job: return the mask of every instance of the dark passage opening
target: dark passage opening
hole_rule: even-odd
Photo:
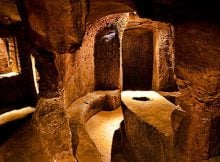
[[[113,27],[107,27],[105,28],[97,34],[95,42],[94,60],[95,66],[95,89],[98,90],[111,90],[118,89],[120,86],[120,43],[117,30],[116,27],[112,26]]]
[[[134,29],[129,29],[125,30],[123,37],[122,44],[122,54],[123,76],[123,89],[126,90],[148,90],[152,89],[153,61],[153,32],[146,29],[140,28],[132,28]]]

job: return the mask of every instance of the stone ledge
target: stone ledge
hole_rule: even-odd
[[[95,114],[103,109],[106,110],[112,110],[120,106],[120,92],[119,90],[116,90],[112,91],[96,91],[88,94],[78,99],[70,105],[67,109],[67,116],[69,116],[71,118],[75,117],[76,115],[80,117],[80,120],[84,123],[88,120]]]

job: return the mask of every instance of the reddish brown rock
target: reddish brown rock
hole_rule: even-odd
[[[218,129],[220,111],[219,106],[220,102],[219,98],[220,94],[220,71],[219,73],[220,65],[219,48],[220,38],[219,40],[220,33],[219,26],[208,22],[194,21],[195,22],[188,21],[176,24],[175,29],[176,41],[175,45],[176,49],[176,69],[177,81],[181,94],[178,101],[187,114],[189,122],[186,131],[185,129],[186,145],[182,147],[182,151],[187,160],[192,161],[192,160],[199,161],[209,158],[220,153],[219,145],[220,145],[219,139],[220,135]]]
[[[174,78],[174,48],[173,44],[174,40],[174,35],[173,26],[168,23],[164,23],[157,21],[153,21],[149,19],[143,19],[139,18],[136,14],[130,14],[129,17],[126,31],[124,32],[123,43],[122,41],[123,49],[122,53],[125,89],[132,89],[132,87],[126,87],[127,85],[131,84],[133,79],[133,89],[137,89],[141,90],[152,89],[158,91],[173,91],[178,90]],[[139,79],[142,82],[138,82]],[[137,79],[137,83],[135,82]]]
[[[123,74],[123,89],[132,90],[148,90],[152,88],[153,66],[153,32],[147,28],[142,28],[135,26],[137,27],[130,27],[126,29],[123,35],[122,48],[122,52]]]
[[[68,53],[63,56],[65,59],[65,65],[64,88],[64,94],[65,106],[68,107],[73,101],[82,96],[90,92],[95,90],[95,84],[102,84],[108,87],[100,87],[96,88],[98,90],[104,90],[107,88],[109,88],[113,90],[121,88],[121,81],[122,71],[120,70],[121,66],[120,56],[119,55],[120,49],[115,47],[119,47],[120,41],[118,38],[122,39],[121,38],[128,15],[129,14],[123,13],[125,14],[115,14],[106,16],[101,18],[97,20],[92,24],[88,24],[85,36],[82,45],[80,49],[76,51],[75,55]],[[99,49],[97,46],[101,45],[98,40],[96,40],[97,33],[102,30],[111,25],[113,25],[116,31],[115,36],[117,40],[115,45],[110,49],[106,49],[110,54],[113,50],[117,54],[113,59],[109,54],[109,59],[101,57],[102,61],[97,57],[98,55],[97,53]],[[99,67],[95,67],[95,62],[96,64]],[[116,65],[114,69],[112,65]],[[95,74],[95,69],[97,69],[98,69]],[[94,50],[95,46],[98,48]],[[98,76],[98,74],[103,76]],[[115,78],[110,78],[114,76]]]
[[[97,162],[101,161],[101,156],[96,146],[89,135],[87,130],[86,129],[86,122],[95,114],[103,109],[111,110],[117,108],[120,104],[120,98],[118,98],[120,95],[120,91],[95,91],[97,92],[90,93],[78,99],[74,102],[67,108],[66,113],[69,124],[69,126],[71,130],[72,144],[73,152],[77,159],[77,160],[82,161],[97,161]]]
[[[124,117],[124,131],[121,132],[126,134],[122,135],[126,137],[125,142],[127,141],[127,150],[132,150],[127,154],[130,154],[132,160],[128,161],[151,161],[164,162],[171,161],[175,162],[177,160],[174,154],[175,146],[174,139],[175,135],[171,123],[171,114],[176,110],[176,106],[171,103],[163,97],[155,92],[151,91],[123,91],[122,94],[122,105]]]
[[[17,0],[22,18],[22,24],[14,0],[0,0],[0,37],[17,37],[21,74],[13,77],[0,79],[0,104],[18,103],[33,104],[36,100],[31,63],[29,55],[33,54],[36,60],[36,66],[40,75],[39,85],[40,89],[38,105],[32,121],[27,121],[26,125],[0,147],[0,160],[5,161],[95,161],[99,162],[101,158],[94,143],[89,136],[84,124],[88,119],[102,109],[111,110],[119,105],[120,98],[119,91],[122,87],[122,56],[128,53],[122,53],[121,48],[124,42],[128,51],[138,56],[139,60],[135,58],[131,61],[129,56],[125,62],[137,66],[138,71],[129,73],[144,73],[146,69],[149,75],[145,75],[149,80],[148,84],[153,83],[147,88],[162,91],[170,91],[177,90],[174,79],[174,35],[175,33],[176,71],[177,81],[181,94],[177,102],[184,109],[173,109],[161,103],[154,107],[148,107],[146,111],[139,105],[132,111],[124,107],[125,121],[121,128],[122,142],[125,146],[124,154],[128,154],[128,161],[189,161],[200,162],[210,158],[210,161],[219,161],[219,157],[213,157],[220,154],[220,112],[219,108],[220,102],[220,75],[219,71],[220,67],[219,46],[220,26],[211,22],[219,15],[211,11],[200,14],[202,10],[194,1],[190,2],[163,1],[159,2],[149,1],[147,7],[142,0],[135,2],[139,14],[150,15],[154,18],[161,19],[167,18],[175,12],[186,18],[201,17],[210,18],[210,12],[214,19],[205,22],[199,21],[180,21],[174,24],[175,31],[171,24],[158,22],[147,19],[138,19],[131,15],[123,41],[122,36],[127,23],[128,13],[134,11],[129,7],[122,4],[126,3],[134,7],[134,2],[122,0],[102,1],[98,0],[90,1],[83,0],[77,1],[67,1],[57,0],[53,1],[39,0],[27,1]],[[14,67],[6,68],[7,57],[0,55],[0,68],[5,72],[14,71]],[[110,90],[116,90],[111,92],[97,92],[90,94],[95,90]],[[136,102],[143,102],[146,98],[138,96]],[[141,57],[146,52],[150,56],[146,60]],[[90,11],[86,21],[88,2],[90,6]],[[24,24],[27,30],[22,33]],[[164,94],[170,98],[175,98],[171,95]],[[147,61],[149,66],[143,66]],[[206,3],[200,2],[204,7]],[[116,149],[124,149],[122,146]],[[184,10],[179,11],[183,6]],[[142,114],[143,118],[137,115]],[[116,161],[121,159],[116,157]],[[124,79],[124,83],[128,80]]]
[[[119,90],[115,90],[113,91],[107,91],[106,94],[106,102],[104,108],[104,110],[109,110],[107,111],[113,110],[117,108],[121,105],[121,91]]]
[[[87,13],[87,0],[73,1],[61,1],[63,0],[49,1],[42,0],[38,1],[18,1],[20,13],[22,16],[23,20],[27,23],[29,35],[30,40],[32,41],[33,45],[46,49],[50,51],[55,51],[59,53],[64,53],[70,51],[76,50],[77,47],[79,47],[85,32],[85,21]]]
[[[177,90],[176,81],[175,83],[174,76],[174,65],[175,67],[174,60],[175,60],[174,55],[174,44],[173,46],[174,40],[174,29],[172,25],[167,23],[157,23],[156,26],[154,34],[154,62],[153,66],[154,69],[153,74],[154,72],[153,78],[153,82],[152,86],[154,90],[161,91],[173,91]]]
[[[32,52],[34,56],[36,64],[35,62],[36,69],[38,70],[38,71],[40,78],[38,82],[39,86],[39,90],[40,94],[38,94],[42,97],[50,98],[55,97],[62,95],[62,85],[61,70],[58,68],[61,66],[58,66],[57,62],[61,61],[60,60],[58,56],[52,52],[50,52],[46,50],[41,49],[39,50],[33,50]]]
[[[17,6],[16,7],[16,2],[13,0],[3,0],[1,1],[0,2],[1,9],[0,12],[0,24],[3,24],[8,25],[17,23],[21,21],[21,19],[18,13]]]
[[[95,92],[97,93],[90,93],[87,95],[77,100],[67,108],[67,113],[66,111],[68,122],[69,120],[69,125],[71,130],[72,136],[71,135],[72,139],[73,152],[76,156],[76,158],[80,161],[93,160],[99,162],[101,162],[101,156],[94,143],[91,139],[85,127],[85,123],[89,118],[102,109],[105,101],[105,94],[103,93],[99,93]]]
[[[121,88],[120,83],[120,43],[118,31],[116,24],[113,24],[108,27],[103,28],[99,31],[98,32],[95,39],[94,54],[94,59],[95,85],[95,90],[112,90]]]
[[[48,158],[48,160],[55,161],[63,161],[74,162],[76,161],[72,150],[71,133],[69,126],[69,123],[66,116],[61,98],[53,98],[49,99],[41,98],[38,103],[36,113],[34,114],[33,121],[33,127],[38,135],[42,146],[42,148],[45,152]]]
[[[178,105],[177,99],[180,95],[180,92],[179,91],[169,92],[159,91],[157,92],[168,100],[176,105]]]

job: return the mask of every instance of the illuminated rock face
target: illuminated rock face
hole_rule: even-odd
[[[6,37],[11,34],[17,38],[21,61],[21,74],[14,77],[0,79],[0,104],[25,103],[35,101],[35,95],[31,70],[30,53],[34,56],[40,77],[39,84],[40,91],[36,111],[33,116],[32,121],[28,121],[23,128],[0,148],[0,159],[4,161],[51,161],[89,161],[91,156],[95,155],[94,161],[100,161],[100,155],[84,127],[85,123],[81,121],[81,114],[86,113],[82,120],[86,120],[104,107],[109,111],[115,106],[119,106],[120,100],[119,93],[123,86],[123,61],[129,66],[139,65],[137,73],[148,71],[149,76],[144,75],[153,84],[143,88],[161,91],[172,91],[177,90],[174,78],[176,76],[178,87],[181,93],[176,103],[185,111],[175,109],[172,104],[165,105],[166,109],[162,109],[166,101],[157,103],[158,108],[150,108],[140,112],[133,112],[124,104],[125,121],[121,125],[121,134],[125,148],[118,148],[128,150],[131,161],[191,161],[199,162],[220,154],[220,112],[219,108],[220,102],[220,75],[219,71],[220,59],[219,51],[220,37],[220,26],[215,21],[217,14],[213,15],[214,11],[208,12],[197,12],[193,6],[197,6],[197,3],[191,0],[179,2],[168,0],[156,1],[150,0],[145,4],[144,0],[135,1],[136,6],[130,1],[121,0],[105,1],[95,0],[89,1],[85,0],[69,1],[57,0],[53,1],[45,0],[17,0],[18,6],[22,19],[22,21],[15,10],[15,1],[12,2],[13,12],[8,12],[6,5],[1,5],[0,16],[0,26],[3,22],[4,31],[0,28],[0,37]],[[149,19],[134,19],[127,25],[128,12],[132,11],[128,6],[124,7],[123,3],[128,4],[137,9],[137,13]],[[97,97],[92,95],[88,97],[89,93],[98,90],[108,90],[117,88],[117,93],[103,94]],[[139,103],[143,102],[147,105],[153,102],[145,96],[136,96],[132,99],[132,103]],[[123,60],[126,51],[139,57],[130,61],[130,57]],[[153,20],[171,20],[172,24],[157,22]],[[0,60],[1,67],[6,66],[5,57]],[[147,57],[138,56],[139,52],[147,53]],[[146,120],[140,117],[138,113],[145,113]],[[124,78],[125,83],[132,77],[129,75]],[[86,21],[87,8],[90,4],[90,10]],[[128,48],[123,52],[123,41]],[[20,150],[10,146],[20,146]],[[124,67],[125,76],[128,67]],[[123,38],[123,30],[127,28]],[[0,4],[6,4],[1,0]],[[133,81],[138,77],[134,76]],[[88,150],[92,151],[87,154]]]
[[[173,161],[177,161],[175,154],[175,150],[176,140],[175,142],[176,135],[173,126],[174,125],[180,126],[176,119],[171,122],[171,116],[177,111],[176,106],[168,101],[157,93],[152,91],[123,91],[122,94],[122,105],[124,117],[124,131],[122,131],[122,135],[123,139],[126,144],[122,147],[129,152],[131,159],[128,159],[128,161],[153,161],[162,162]]]
[[[42,149],[44,149],[49,161],[51,160],[56,161],[65,161],[74,162],[76,161],[73,155],[70,129],[68,121],[66,119],[66,115],[64,111],[63,106],[62,99],[58,97],[56,99],[55,97],[51,99],[41,98],[38,102],[36,113],[34,114],[33,121],[33,125],[34,129],[39,137],[40,142],[42,146]]]
[[[71,131],[73,152],[77,159],[77,160],[82,161],[97,161],[97,162],[101,161],[101,156],[98,150],[97,151],[97,147],[92,140],[88,133],[89,130],[86,130],[86,122],[94,115],[98,112],[102,110],[112,110],[116,108],[120,105],[120,91],[95,91],[97,92],[90,93],[78,99],[69,106],[66,111],[66,115],[68,120]]]
[[[65,71],[65,77],[63,77],[65,83],[64,86],[64,98],[67,108],[73,101],[89,92],[96,90],[117,89],[121,88],[121,69],[120,50],[119,46],[122,33],[124,29],[123,28],[126,23],[126,20],[129,14],[125,13],[126,14],[116,14],[110,15],[100,18],[92,24],[88,24],[82,47],[73,54],[71,53],[67,53],[63,55],[56,56],[61,59],[65,60],[60,68]],[[109,25],[113,25],[117,35],[113,38],[112,42],[104,42],[100,43],[99,35],[102,30],[109,29]],[[102,84],[104,85],[101,88],[96,86]],[[106,53],[108,53],[108,57],[104,57]],[[108,43],[103,45],[102,43]],[[107,49],[104,47],[110,47]]]
[[[41,0],[39,1],[20,1],[20,10],[24,21],[27,23],[30,39],[34,45],[40,48],[44,48],[50,51],[54,51],[59,53],[63,53],[76,50],[76,48],[80,46],[85,30],[85,20],[87,13],[87,4],[86,0],[72,1],[64,1],[60,0],[50,1]]]
[[[116,14],[114,15],[110,15],[98,20],[87,28],[86,35],[81,47],[76,53],[57,54],[46,50],[35,50],[34,56],[36,57],[36,65],[40,74],[39,87],[41,98],[38,103],[36,113],[32,116],[35,122],[34,125],[39,136],[42,140],[42,144],[47,151],[48,158],[54,160],[58,160],[61,158],[74,160],[74,156],[78,160],[87,160],[91,157],[95,161],[100,161],[99,153],[85,130],[85,124],[80,121],[80,112],[85,112],[83,105],[87,109],[94,110],[95,114],[101,107],[90,107],[92,105],[96,102],[96,96],[89,98],[85,101],[79,104],[77,99],[87,94],[95,89],[95,80],[98,81],[98,76],[95,75],[95,59],[99,59],[94,51],[96,34],[107,26],[106,22],[116,24],[115,28],[122,30],[120,26],[117,26],[117,22],[126,18],[128,14]],[[117,95],[109,93],[105,95],[102,95],[100,100],[108,100],[105,104],[106,108],[110,110],[114,107],[119,106],[120,100],[120,94],[118,90]],[[115,89],[119,89],[120,65],[120,55],[116,56],[118,69],[115,74],[118,76]],[[115,49],[109,54],[113,54],[114,51],[119,52],[119,40],[120,33],[115,33],[116,40]],[[103,59],[99,66],[106,66]],[[94,115],[93,111],[88,111],[88,115]],[[84,103],[91,99],[91,105]],[[50,145],[56,138],[58,142]],[[54,131],[54,136],[50,133]],[[92,152],[91,154],[87,154],[87,152]],[[110,63],[114,63],[113,59]],[[98,88],[106,90],[102,87]],[[50,123],[48,127],[46,123]],[[103,56],[104,53],[99,53]],[[94,157],[91,156],[93,152]],[[105,61],[109,61],[107,58]]]

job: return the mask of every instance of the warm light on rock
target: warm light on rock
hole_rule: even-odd
[[[24,107],[26,108],[22,108],[18,110],[13,110],[0,115],[0,126],[9,122],[11,122],[15,120],[21,119],[34,112],[35,110],[35,108],[31,107]]]
[[[220,162],[220,27],[219,6],[217,2],[192,0],[185,1],[169,0],[75,0],[68,1],[59,0],[0,0],[0,162],[136,162]]]

